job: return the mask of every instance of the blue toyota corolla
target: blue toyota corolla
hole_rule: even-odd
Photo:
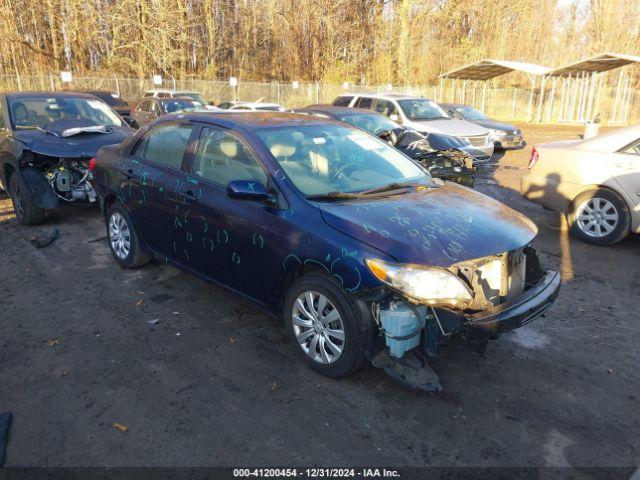
[[[481,348],[502,332],[518,328],[547,311],[557,296],[560,283],[558,272],[543,270],[531,244],[538,230],[529,219],[500,203],[465,187],[432,179],[418,164],[377,138],[357,128],[336,121],[293,114],[252,112],[219,114],[199,113],[163,117],[120,145],[105,147],[98,154],[94,174],[113,256],[123,268],[139,267],[154,257],[222,285],[282,315],[293,345],[311,368],[330,377],[342,377],[371,362],[407,385],[428,390],[440,389],[438,377],[426,364],[435,355],[439,344],[458,336]]]

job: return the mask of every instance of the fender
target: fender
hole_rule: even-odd
[[[22,181],[32,200],[36,205],[42,208],[49,209],[55,208],[59,206],[59,200],[44,176],[35,168],[31,167],[20,168],[20,173],[19,177]]]

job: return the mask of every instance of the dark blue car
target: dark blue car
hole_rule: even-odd
[[[0,95],[0,186],[5,185],[12,199],[17,220],[24,225],[35,225],[44,222],[45,211],[78,202],[91,203],[96,202],[96,196],[90,176],[89,163],[100,147],[118,143],[130,137],[134,131],[103,101],[92,95],[74,92],[15,92]]]
[[[431,390],[439,388],[438,378],[426,364],[446,338],[462,336],[482,349],[488,339],[529,322],[547,310],[559,292],[559,274],[542,269],[531,244],[538,230],[530,220],[500,203],[468,188],[432,179],[422,167],[377,137],[338,121],[295,114],[254,112],[217,114],[202,113],[164,117],[143,129],[129,141],[99,150],[94,174],[107,228],[109,244],[118,263],[125,268],[139,267],[154,257],[222,285],[282,315],[293,345],[312,368],[331,377],[347,376],[370,361],[409,386]]]

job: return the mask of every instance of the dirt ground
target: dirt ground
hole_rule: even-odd
[[[280,466],[284,465],[503,466],[632,466],[640,464],[640,320],[637,313],[640,284],[640,237],[634,236],[608,249],[590,246],[569,238],[558,215],[522,199],[518,192],[519,179],[526,167],[532,143],[575,137],[580,130],[572,128],[523,126],[528,147],[497,156],[495,167],[483,168],[476,188],[530,216],[541,229],[536,243],[546,266],[562,270],[564,285],[555,306],[544,317],[491,343],[484,359],[463,348],[448,348],[432,367],[441,375],[444,391],[438,394],[407,391],[374,367],[339,381],[321,377],[297,361],[280,320],[237,297],[167,265],[156,263],[135,271],[120,270],[111,256],[97,209],[73,208],[52,216],[42,228],[17,227],[7,197],[0,197],[0,410],[14,412],[14,421],[7,453],[6,466]],[[58,228],[62,236],[48,248],[36,249],[30,242],[31,236]],[[124,432],[114,427],[115,423],[128,427]]]

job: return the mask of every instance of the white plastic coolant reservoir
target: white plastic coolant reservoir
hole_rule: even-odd
[[[391,355],[397,358],[401,358],[407,351],[417,346],[420,342],[420,331],[424,328],[426,316],[426,307],[422,306],[413,307],[403,301],[393,301],[389,303],[388,308],[380,310],[380,322],[385,334],[386,343],[389,348]]]

